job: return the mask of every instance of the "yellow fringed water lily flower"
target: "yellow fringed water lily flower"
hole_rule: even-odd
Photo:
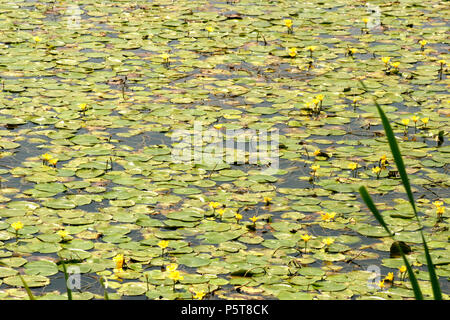
[[[243,218],[241,214],[237,213],[236,212],[235,217],[238,223],[242,218]]]
[[[173,271],[169,273],[168,278],[169,278],[176,282],[177,281],[183,280],[184,278],[180,273],[179,271]]]
[[[311,238],[311,236],[307,234],[303,234],[305,235],[301,235],[301,239],[305,242],[308,242]]]
[[[424,124],[425,125],[429,122],[429,118],[427,116],[426,118],[422,118],[421,120]]]
[[[289,48],[288,51],[289,56],[294,57],[297,55],[297,48],[293,47],[294,48]]]
[[[414,123],[418,123],[416,122],[421,118],[417,117],[419,116],[413,115],[413,117],[411,118]]]
[[[389,64],[391,57],[382,57],[381,60],[385,65]]]
[[[381,171],[381,168],[377,166],[373,168],[372,167],[372,171],[373,173],[378,175]]]
[[[225,209],[223,208],[221,208],[216,211],[219,216],[222,217],[225,211]]]
[[[380,289],[383,289],[385,287],[384,280],[381,280],[378,285],[379,285]]]
[[[164,53],[159,56],[166,62],[168,61],[170,56],[168,55],[170,54]]]
[[[70,234],[65,230],[59,230],[57,233],[60,237],[64,239],[64,238],[68,236]]]
[[[320,170],[320,165],[312,165],[311,168],[315,173],[319,168]]]
[[[286,19],[284,20],[284,24],[285,24],[287,28],[291,29],[293,24],[293,23],[291,19]]]
[[[401,121],[403,125],[408,126],[409,125],[410,119],[402,119]]]
[[[264,199],[263,199],[266,204],[269,204],[272,200],[272,198],[270,197],[264,197]]]
[[[311,52],[315,51],[317,48],[317,46],[310,46],[306,47],[306,49],[307,50]]]
[[[160,241],[159,241],[157,245],[162,249],[164,249],[168,247],[169,243],[170,242],[166,240],[162,240]]]
[[[394,278],[394,276],[393,272],[389,272],[387,276],[386,275],[385,280],[390,281],[392,282]]]
[[[87,108],[87,103],[82,103],[77,106],[83,111],[85,111]]]
[[[117,254],[114,258],[113,256],[113,260],[116,264],[116,268],[114,268],[119,270],[122,269],[124,261],[124,255],[122,254]]]
[[[316,149],[313,154],[315,155],[313,156],[316,156],[320,154],[321,152],[321,150],[320,149]]]
[[[323,241],[323,242],[325,245],[329,246],[334,243],[334,239],[330,238],[325,238]]]
[[[441,207],[443,204],[443,202],[441,201],[437,201],[433,202],[433,205],[437,208]]]
[[[48,159],[49,164],[55,166],[56,166],[56,165],[58,161],[58,159],[54,158],[49,160]]]
[[[47,162],[52,159],[52,156],[50,154],[46,153],[42,155],[42,159]]]
[[[20,221],[18,221],[13,223],[12,222],[11,227],[16,231],[17,231],[23,228],[24,226],[22,222]]]
[[[320,100],[318,101],[323,101],[324,97],[324,95],[322,94],[320,94],[316,96],[316,99]]]
[[[353,162],[348,164],[348,168],[352,170],[356,170],[358,167],[358,163]]]
[[[396,69],[398,69],[400,64],[400,62],[395,62],[391,63],[391,66],[395,68]]]
[[[426,40],[423,40],[419,41],[419,43],[420,44],[422,48],[427,44],[427,41]]]
[[[202,291],[197,291],[193,292],[196,294],[193,297],[193,298],[198,300],[202,300],[203,298],[206,294],[204,291],[205,290],[200,290]]]
[[[256,222],[258,219],[258,217],[254,216],[248,219],[254,223],[256,223]]]
[[[445,212],[445,207],[443,206],[439,206],[441,207],[437,207],[436,210],[437,215],[440,216],[444,214]]]
[[[209,33],[213,32],[214,30],[215,29],[211,26],[207,26],[206,29]]]
[[[32,39],[37,43],[38,43],[42,41],[42,39],[38,36],[36,36]]]
[[[218,202],[209,202],[209,204],[208,204],[210,208],[215,209],[221,206],[222,205]]]

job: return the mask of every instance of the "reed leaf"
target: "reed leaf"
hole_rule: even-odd
[[[36,299],[32,293],[26,282],[20,274],[19,276],[22,282],[27,293],[30,300],[36,300]]]

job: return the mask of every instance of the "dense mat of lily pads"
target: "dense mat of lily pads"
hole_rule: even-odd
[[[105,279],[109,298],[190,299],[365,299],[409,299],[414,297],[400,257],[390,255],[391,240],[361,201],[356,188],[366,185],[398,241],[404,241],[413,251],[408,255],[426,297],[432,296],[418,226],[397,175],[373,100],[377,99],[391,121],[403,155],[444,295],[448,299],[450,270],[448,191],[450,148],[446,140],[450,112],[448,94],[448,3],[432,0],[374,1],[367,7],[364,1],[199,1],[195,0],[113,1],[0,1],[0,149],[0,299],[27,299],[19,273],[37,297],[44,299],[67,299],[62,263],[80,273],[81,288],[73,291],[73,299],[104,298],[100,278]],[[279,169],[264,170],[268,164],[176,162],[172,156],[174,132],[181,129],[193,132],[195,121],[207,129],[223,132],[230,129],[279,130]],[[375,271],[380,270],[380,278],[371,280]]]

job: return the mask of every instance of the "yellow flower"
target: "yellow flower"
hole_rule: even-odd
[[[236,220],[239,221],[242,219],[242,215],[238,213],[236,213],[235,216]]]
[[[178,271],[174,271],[170,272],[170,273],[168,277],[174,281],[179,281],[184,279],[184,277],[180,275],[180,272]]]
[[[409,125],[410,119],[402,119],[401,121],[403,125],[408,126]]]
[[[406,266],[402,265],[399,269],[399,272],[402,274],[406,272],[407,270]]]
[[[327,222],[334,219],[334,218],[336,214],[335,212],[330,213],[326,213],[327,212],[323,213],[320,213],[322,218],[322,220],[327,221]]]
[[[266,197],[268,196],[264,197],[264,201],[267,205],[268,204],[271,202],[272,198],[270,197]]]
[[[32,39],[37,43],[41,42],[42,39],[38,36],[36,36]]]
[[[311,52],[316,50],[317,48],[317,46],[310,46],[306,47],[306,51],[307,50]]]
[[[358,163],[353,162],[348,164],[348,168],[352,170],[356,170],[358,167]]]
[[[437,201],[433,202],[433,205],[437,208],[441,207],[443,204],[443,202],[441,201]]]
[[[425,125],[429,122],[429,118],[427,116],[426,118],[422,118],[421,120]]]
[[[378,175],[381,171],[381,168],[377,166],[373,168],[372,167],[372,171],[373,173]]]
[[[444,60],[440,60],[438,61],[441,65],[445,65],[446,63],[446,61]]]
[[[124,255],[122,254],[117,254],[114,258],[113,256],[113,260],[116,264],[116,269],[122,269],[124,260]]]
[[[393,281],[394,277],[394,276],[393,272],[389,272],[387,276],[386,275],[385,280],[389,281]]]
[[[87,103],[82,103],[77,106],[83,111],[87,109]]]
[[[320,149],[316,149],[313,154],[315,155],[313,156],[316,156],[320,154],[321,152],[321,150]]]
[[[417,117],[419,116],[413,115],[413,117],[411,118],[414,123],[418,123],[416,122],[421,118]]]
[[[356,53],[357,51],[357,49],[355,48],[349,48],[348,50],[349,54],[353,54],[352,55]]]
[[[63,238],[67,237],[69,233],[66,231],[64,230],[60,230],[56,233],[62,238]]]
[[[215,29],[211,26],[207,26],[206,29],[209,33],[213,32],[214,30]]]
[[[320,165],[312,165],[311,168],[315,173],[320,167]]]
[[[297,48],[293,47],[294,48],[289,48],[288,53],[291,57],[295,57],[297,54]]]
[[[390,61],[391,58],[389,57],[382,57],[381,59],[383,63],[387,65]]]
[[[169,243],[169,241],[165,240],[161,240],[157,245],[162,249],[164,249],[168,247]]]
[[[316,99],[320,100],[318,101],[323,101],[324,97],[324,95],[322,94],[320,94],[316,96]]]
[[[248,219],[254,223],[256,223],[256,222],[258,219],[258,217],[254,216]]]
[[[380,161],[384,161],[384,163],[387,159],[387,157],[384,153],[384,155],[380,157]]]
[[[192,297],[195,299],[202,300],[203,298],[206,294],[202,289],[201,291],[197,291],[193,292],[196,294]]]
[[[443,206],[439,207],[436,209],[437,216],[438,214],[439,216],[443,214],[444,214],[445,210],[445,207]]]
[[[291,29],[293,24],[292,20],[290,19],[285,19],[284,22],[287,28]]]
[[[213,126],[215,129],[220,130],[223,126],[223,124],[217,124]]]
[[[396,69],[398,69],[398,68],[400,64],[400,62],[394,62],[390,64],[392,65],[390,66],[392,66]]]
[[[220,216],[224,216],[223,215],[225,211],[225,209],[223,208],[221,208],[216,211]]]
[[[316,98],[315,97],[312,101],[316,106],[320,103],[320,100]]]
[[[50,162],[48,163],[54,166],[56,166],[56,165],[58,161],[58,159],[54,158],[55,159],[51,159],[47,162]]]
[[[24,226],[22,222],[20,221],[18,221],[13,223],[12,222],[11,226],[14,230],[15,228],[15,231],[17,231],[23,228]]]
[[[368,23],[369,19],[367,18],[363,18],[362,20],[366,25]]]
[[[311,236],[307,234],[305,234],[301,236],[301,238],[304,242],[308,242],[311,238]]]
[[[210,208],[215,209],[221,206],[222,205],[218,202],[210,202],[209,204]]]
[[[385,287],[384,280],[381,280],[379,283],[379,287],[382,289]]]
[[[168,55],[170,54],[164,53],[159,56],[166,62],[168,61],[170,56]]]
[[[334,244],[334,239],[330,238],[325,238],[323,241],[323,243],[327,245],[328,246],[330,246],[333,242]]]
[[[52,159],[52,156],[50,154],[46,153],[42,155],[43,160],[48,162],[48,161]]]
[[[426,40],[423,40],[419,41],[419,43],[420,44],[422,48],[427,44],[427,41]]]
[[[178,266],[177,264],[173,263],[168,265],[167,264],[166,270],[170,272],[173,272],[177,270]]]

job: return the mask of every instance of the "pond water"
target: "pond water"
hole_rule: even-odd
[[[104,291],[99,278],[106,279],[109,299],[190,299],[203,290],[206,299],[413,299],[410,280],[399,280],[402,258],[389,256],[392,240],[378,224],[359,196],[358,187],[366,186],[398,241],[404,241],[412,250],[408,257],[426,297],[432,296],[420,233],[394,164],[374,101],[380,104],[388,116],[400,146],[444,297],[448,299],[450,270],[448,210],[438,213],[450,200],[448,170],[450,151],[447,141],[449,114],[448,83],[448,6],[434,0],[425,8],[420,2],[372,3],[381,15],[349,0],[300,2],[268,1],[115,1],[63,3],[49,1],[0,2],[0,76],[2,81],[0,129],[0,299],[29,299],[18,274],[22,274],[34,294],[42,299],[67,299],[63,263],[72,273],[74,299],[103,299]],[[174,263],[183,279],[173,280],[167,266]],[[395,281],[379,288],[379,282],[392,271]],[[385,154],[388,162],[378,175],[373,171]],[[221,160],[216,164],[206,153],[205,146]],[[54,165],[43,160],[44,153],[57,160]],[[291,19],[293,32],[289,32],[284,20]],[[19,222],[24,225],[16,233],[12,224]],[[356,173],[348,167],[350,163],[358,163]],[[190,156],[182,157],[174,151],[187,151]],[[388,64],[383,63],[381,57],[391,57]],[[242,157],[231,161],[229,153]],[[275,153],[264,154],[268,145]],[[121,253],[125,261],[116,262]],[[167,240],[167,249],[159,248]]]

